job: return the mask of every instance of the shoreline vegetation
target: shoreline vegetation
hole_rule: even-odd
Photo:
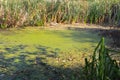
[[[118,27],[115,25],[119,24],[120,16],[120,1],[118,0],[55,0],[57,1],[53,0],[0,0],[0,28],[18,27],[25,26],[43,26],[47,24],[48,23],[54,22],[55,23],[66,23],[70,24],[75,23],[86,23],[93,24],[106,25]]]

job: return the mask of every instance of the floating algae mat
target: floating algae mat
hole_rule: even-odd
[[[34,48],[34,46],[40,46],[38,45],[48,47],[55,49],[58,49],[62,51],[77,50],[91,49],[92,47],[96,46],[96,44],[99,40],[99,39],[98,35],[91,33],[93,32],[87,31],[80,31],[64,30],[55,30],[57,31],[53,30],[32,30],[34,31],[29,30],[25,29],[27,30],[22,30],[18,31],[20,30],[12,31],[4,31],[0,32],[0,47],[4,46],[8,47],[6,46],[22,45],[27,45],[29,47]]]
[[[1,74],[0,79],[3,80],[9,80],[7,79],[16,80],[23,80],[23,78],[25,78],[29,80],[48,80],[52,78],[61,78],[61,76],[59,76],[55,73],[55,70],[62,74],[63,75],[73,75],[75,71],[69,70],[71,74],[65,72],[69,68],[71,68],[78,67],[84,64],[84,58],[90,55],[94,49],[99,39],[98,35],[93,33],[89,31],[81,30],[83,31],[65,30],[52,30],[26,29],[22,29],[18,30],[16,29],[14,30],[6,30],[0,31],[0,76]]]

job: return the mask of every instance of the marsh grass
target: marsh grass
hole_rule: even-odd
[[[74,23],[78,22],[87,23],[104,24],[102,23],[113,25],[117,24],[120,19],[120,5],[119,7],[120,1],[118,0],[90,0],[86,1],[82,0],[58,0],[54,1],[54,0],[49,1],[45,0],[21,0],[1,0],[0,3],[0,22],[1,28],[13,27],[24,26],[32,25],[33,26],[41,26],[45,25],[45,24],[50,22],[65,23]]]

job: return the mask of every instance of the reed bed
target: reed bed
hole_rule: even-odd
[[[83,22],[81,23],[102,24],[106,24],[115,25],[119,22],[120,18],[120,1],[118,0],[0,0],[0,28],[18,27],[23,26],[42,26],[46,24],[51,22],[62,23],[78,23]]]

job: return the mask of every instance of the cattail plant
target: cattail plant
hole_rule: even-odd
[[[114,52],[115,52],[115,51],[107,49],[105,46],[104,42],[104,38],[102,38],[97,47],[96,47],[94,52],[92,56],[92,60],[90,61],[88,61],[87,57],[85,60],[85,77],[86,79],[84,80],[119,80],[120,78],[120,68],[117,63],[116,60],[112,60],[112,59],[109,54],[111,51]]]

